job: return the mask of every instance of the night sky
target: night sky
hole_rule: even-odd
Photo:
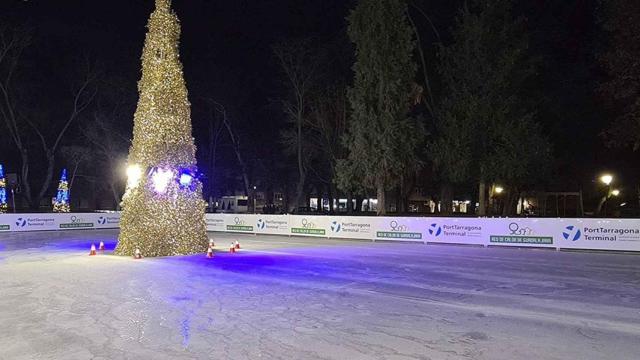
[[[320,43],[345,38],[346,18],[355,1],[327,0],[174,0],[173,5],[182,23],[181,53],[191,100],[194,105],[194,126],[197,130],[202,124],[198,99],[209,96],[225,103],[247,122],[255,124],[254,140],[262,147],[272,147],[282,122],[282,116],[272,100],[282,95],[281,73],[270,49],[275,42],[292,38],[310,38]],[[516,2],[515,11],[526,18],[533,53],[541,60],[536,80],[546,98],[539,106],[540,119],[553,144],[557,162],[553,177],[547,185],[549,190],[568,191],[589,190],[595,187],[594,180],[602,170],[613,170],[631,191],[637,182],[638,170],[632,154],[626,150],[605,149],[598,134],[611,123],[596,91],[603,73],[596,59],[597,51],[606,45],[598,24],[598,0],[523,0]],[[121,77],[134,98],[136,94],[135,84],[139,78],[141,52],[146,31],[145,26],[154,4],[152,0],[34,0],[24,1],[0,0],[0,19],[31,26],[35,32],[34,43],[26,53],[37,99],[56,105],[65,94],[65,80],[75,61],[85,56],[98,60],[107,75]],[[446,42],[460,1],[414,1],[429,14]],[[424,21],[418,19],[427,51],[435,52],[435,40]]]

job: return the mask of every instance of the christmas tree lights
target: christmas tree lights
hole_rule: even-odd
[[[148,30],[142,57],[142,77],[138,85],[139,91],[138,107],[134,117],[134,132],[128,160],[128,176],[127,189],[123,198],[120,237],[115,253],[121,255],[134,255],[138,248],[144,257],[179,255],[205,252],[208,245],[204,215],[206,204],[202,198],[202,183],[196,178],[197,169],[189,103],[178,48],[180,33],[179,20],[170,8],[171,0],[156,0],[156,8],[148,21]]]
[[[7,201],[6,181],[4,171],[3,165],[1,163],[0,166],[0,213],[6,213],[8,208]]]
[[[67,178],[67,170],[63,168],[62,172],[53,206],[53,212],[59,213],[63,213],[70,212],[69,197],[69,186]]]

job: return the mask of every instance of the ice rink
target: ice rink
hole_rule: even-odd
[[[113,250],[118,231],[78,231],[72,232],[0,233],[0,359],[447,359],[640,359],[640,255],[391,243],[261,236],[237,236],[213,234],[218,250],[214,259],[199,256],[134,260],[108,254],[88,257],[90,244],[105,241],[108,250]],[[243,249],[237,254],[227,253],[230,241],[238,239]]]

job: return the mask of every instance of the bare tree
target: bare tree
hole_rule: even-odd
[[[312,132],[309,141],[315,148],[313,152],[315,155],[312,163],[317,166],[310,166],[309,171],[327,187],[330,200],[330,210],[334,211],[332,199],[337,192],[335,186],[335,170],[338,160],[346,156],[345,148],[342,141],[347,128],[347,109],[348,105],[346,85],[340,84],[328,87],[315,96],[310,112],[310,127]]]
[[[241,138],[238,135],[227,115],[227,111],[224,105],[212,99],[207,99],[209,103],[213,105],[216,111],[222,115],[222,122],[227,131],[235,154],[239,165],[240,165],[240,170],[243,181],[244,193],[248,198],[248,204],[249,212],[255,211],[252,200],[255,196],[255,191],[252,189],[249,177],[248,168],[245,161],[242,150]]]
[[[70,172],[69,183],[69,192],[72,193],[76,178],[79,174],[78,172],[83,164],[86,163],[91,162],[93,153],[89,147],[83,146],[73,145],[71,146],[65,146],[61,147],[60,152],[62,156],[67,164]]]
[[[207,189],[206,193],[208,198],[213,197],[215,186],[215,179],[217,175],[217,167],[218,151],[222,141],[222,137],[224,130],[229,128],[226,123],[226,110],[222,105],[211,99],[205,99],[210,105],[209,109],[208,136],[208,154],[207,161],[208,165],[207,174]]]
[[[97,170],[98,178],[102,179],[102,183],[111,193],[115,210],[119,210],[121,197],[124,191],[124,166],[130,141],[129,135],[115,124],[128,122],[122,120],[131,119],[133,110],[123,89],[114,84],[109,84],[110,96],[104,96],[96,102],[96,107],[89,120],[85,122],[81,128],[82,133],[88,145],[92,147],[92,151],[94,156],[93,161]]]
[[[308,141],[306,134],[306,127],[309,121],[308,116],[310,103],[309,98],[315,84],[317,64],[316,58],[306,40],[284,42],[274,47],[274,51],[284,73],[289,91],[289,96],[282,103],[283,110],[292,126],[283,132],[283,140],[288,149],[294,150],[297,159],[298,181],[296,188],[295,205],[300,207],[306,179],[308,163],[311,154],[306,145]]]
[[[67,116],[61,120],[39,119],[35,116],[33,111],[29,111],[24,104],[17,100],[14,78],[21,62],[23,52],[30,44],[30,31],[20,28],[0,27],[0,94],[2,98],[0,102],[0,113],[8,129],[10,135],[21,157],[21,175],[25,198],[32,208],[37,208],[41,200],[49,189],[53,178],[55,162],[55,156],[70,126],[90,104],[93,100],[97,91],[95,87],[96,73],[87,60],[85,64],[84,73],[78,84],[72,89],[71,98],[71,105]],[[30,179],[30,168],[32,159],[27,140],[29,133],[34,134],[39,141],[46,165],[46,171],[40,189],[33,195]],[[43,121],[40,125],[36,119]]]

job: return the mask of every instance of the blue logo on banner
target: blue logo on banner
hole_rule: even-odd
[[[331,230],[336,233],[340,232],[341,230],[342,224],[337,221],[333,221],[331,224]]]
[[[257,228],[260,229],[265,229],[266,225],[266,222],[262,219],[258,219],[257,224]]]
[[[571,225],[566,227],[564,233],[563,231],[563,235],[564,239],[568,240],[575,241],[579,240],[581,236],[581,232],[579,228],[575,226]]]
[[[18,218],[16,222],[16,225],[19,227],[25,227],[27,224],[27,220],[22,218]]]
[[[431,224],[428,230],[429,234],[432,235],[436,236],[436,237],[440,235],[442,231],[441,227],[439,226],[435,223]]]
[[[105,217],[101,216],[98,219],[98,224],[105,225],[107,221],[107,219]]]

